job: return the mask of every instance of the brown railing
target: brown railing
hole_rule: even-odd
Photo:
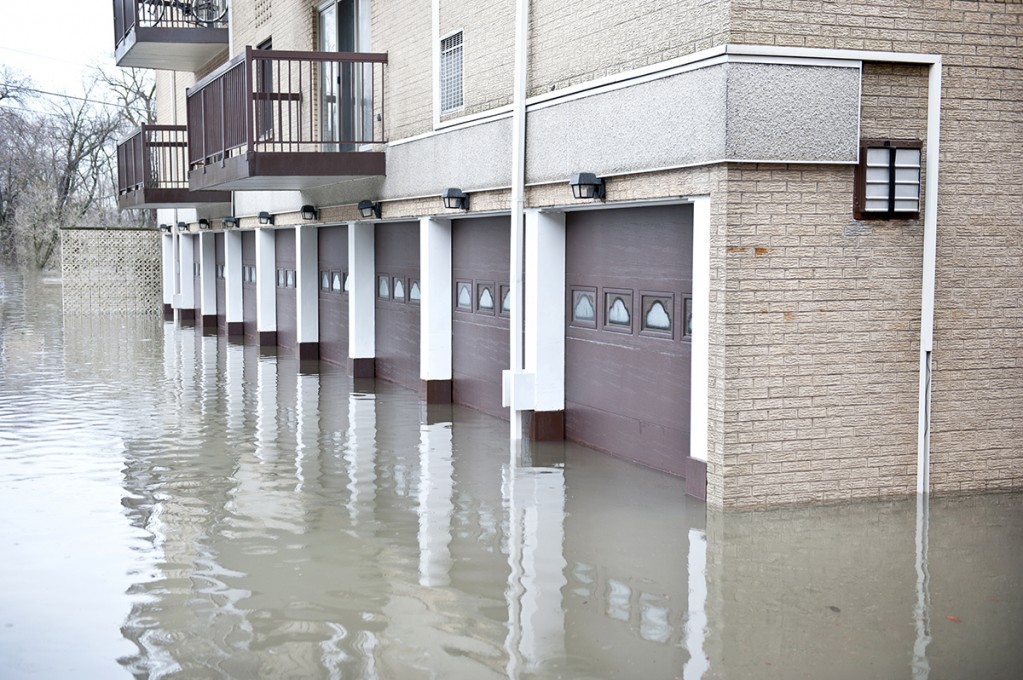
[[[383,93],[387,54],[372,53],[305,52],[247,49],[187,91],[187,105],[189,164],[192,169],[220,162],[243,153],[321,152],[356,151],[385,142],[384,128]]]
[[[227,0],[113,0],[115,31],[115,44],[119,44],[134,28],[224,28],[227,24]]]
[[[143,125],[130,137],[121,142],[117,147],[118,170],[118,194],[122,195],[144,189],[188,189],[186,126]]]

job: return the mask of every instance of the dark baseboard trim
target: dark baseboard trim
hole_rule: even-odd
[[[186,327],[194,327],[196,324],[196,317],[195,310],[191,308],[181,308],[177,310],[178,312],[178,320],[181,326]]]
[[[218,332],[218,319],[216,315],[202,315],[201,320],[202,330],[204,335],[216,335]]]
[[[278,343],[277,340],[277,331],[259,331],[259,347],[276,347]]]
[[[235,337],[240,336],[244,336],[245,332],[244,327],[244,322],[228,322],[227,327],[227,332],[228,336]]]
[[[428,404],[448,404],[452,403],[452,380],[449,379],[445,380],[423,380],[420,384],[420,396]]]
[[[563,410],[557,411],[523,411],[523,433],[530,441],[560,441],[565,439],[565,414]]]
[[[685,466],[685,488],[686,494],[700,500],[706,501],[707,495],[707,462],[687,456]]]
[[[166,302],[163,307],[163,314],[164,320],[173,321],[174,317],[174,310],[172,304]]]
[[[352,378],[357,379],[370,379],[375,378],[375,358],[349,358],[348,363],[349,372]]]
[[[319,342],[308,342],[306,343],[299,343],[298,349],[299,359],[302,361],[306,361],[319,360]]]

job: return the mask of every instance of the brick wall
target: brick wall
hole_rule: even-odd
[[[373,4],[373,50],[388,53],[388,66],[385,99],[387,122],[386,136],[393,141],[424,133],[433,129],[433,104],[432,19],[430,0],[376,0]]]
[[[515,26],[515,0],[494,0],[484,3],[477,0],[444,0],[440,6],[440,33],[442,37],[461,30],[463,34],[463,53],[464,109],[450,116],[456,117],[475,113],[510,104],[513,96]]]

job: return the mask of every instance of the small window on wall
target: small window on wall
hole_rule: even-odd
[[[501,301],[500,316],[510,316],[511,310],[511,288],[509,284],[500,284],[500,297]]]
[[[378,278],[378,298],[387,300],[390,299],[390,277],[387,275],[380,275]]]
[[[194,277],[199,277],[201,269],[200,268],[200,264],[196,261],[193,265],[193,273]]]
[[[393,277],[393,300],[404,302],[405,300],[405,291],[403,278],[399,277]]]
[[[329,292],[331,284],[331,273],[327,271],[320,271],[320,290],[324,292]]]
[[[854,218],[859,220],[876,219],[918,219],[920,215],[920,200],[922,157],[922,142],[918,140],[862,140],[860,146],[860,156],[855,175],[854,202]]]
[[[672,338],[673,332],[674,295],[662,293],[641,293],[641,299],[642,311],[641,330],[643,334]]]
[[[586,328],[596,328],[596,288],[587,288],[575,287],[571,289],[571,306],[570,310],[571,318],[571,325]]]
[[[286,288],[296,288],[296,274],[295,270],[286,270]]]
[[[494,284],[490,282],[484,283],[477,283],[477,311],[486,314],[493,315],[495,310],[494,288]]]
[[[632,332],[631,312],[632,308],[632,291],[605,290],[604,294],[605,314],[604,330],[611,330],[621,332]]]
[[[421,303],[421,292],[418,280],[414,279],[409,279],[409,302],[415,304]]]
[[[282,269],[276,269],[276,284],[279,289],[285,287],[285,271]]]
[[[440,55],[440,93],[441,113],[448,113],[462,108],[464,100],[463,95],[463,36],[461,31],[441,40]]]
[[[685,297],[683,300],[683,338],[691,338],[692,334],[692,326],[693,306],[691,297]]]
[[[334,293],[340,293],[342,290],[342,272],[335,271],[331,273],[330,290]]]
[[[456,297],[455,303],[457,310],[466,311],[472,311],[472,281],[457,281],[455,293]]]

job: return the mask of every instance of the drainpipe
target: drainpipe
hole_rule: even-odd
[[[526,85],[528,50],[529,0],[517,0],[516,14],[512,131],[511,223],[510,236],[510,375],[510,422],[511,438],[514,442],[522,438],[522,412],[516,408],[516,374],[522,373],[524,353],[523,332],[524,328],[523,289],[525,161],[526,145]]]
[[[931,363],[933,344],[934,309],[936,269],[936,254],[940,131],[942,64],[941,58],[937,57],[930,65],[929,70],[925,181],[923,262],[921,304],[921,329],[919,383],[918,457],[917,466],[917,494],[929,494],[930,442]]]

